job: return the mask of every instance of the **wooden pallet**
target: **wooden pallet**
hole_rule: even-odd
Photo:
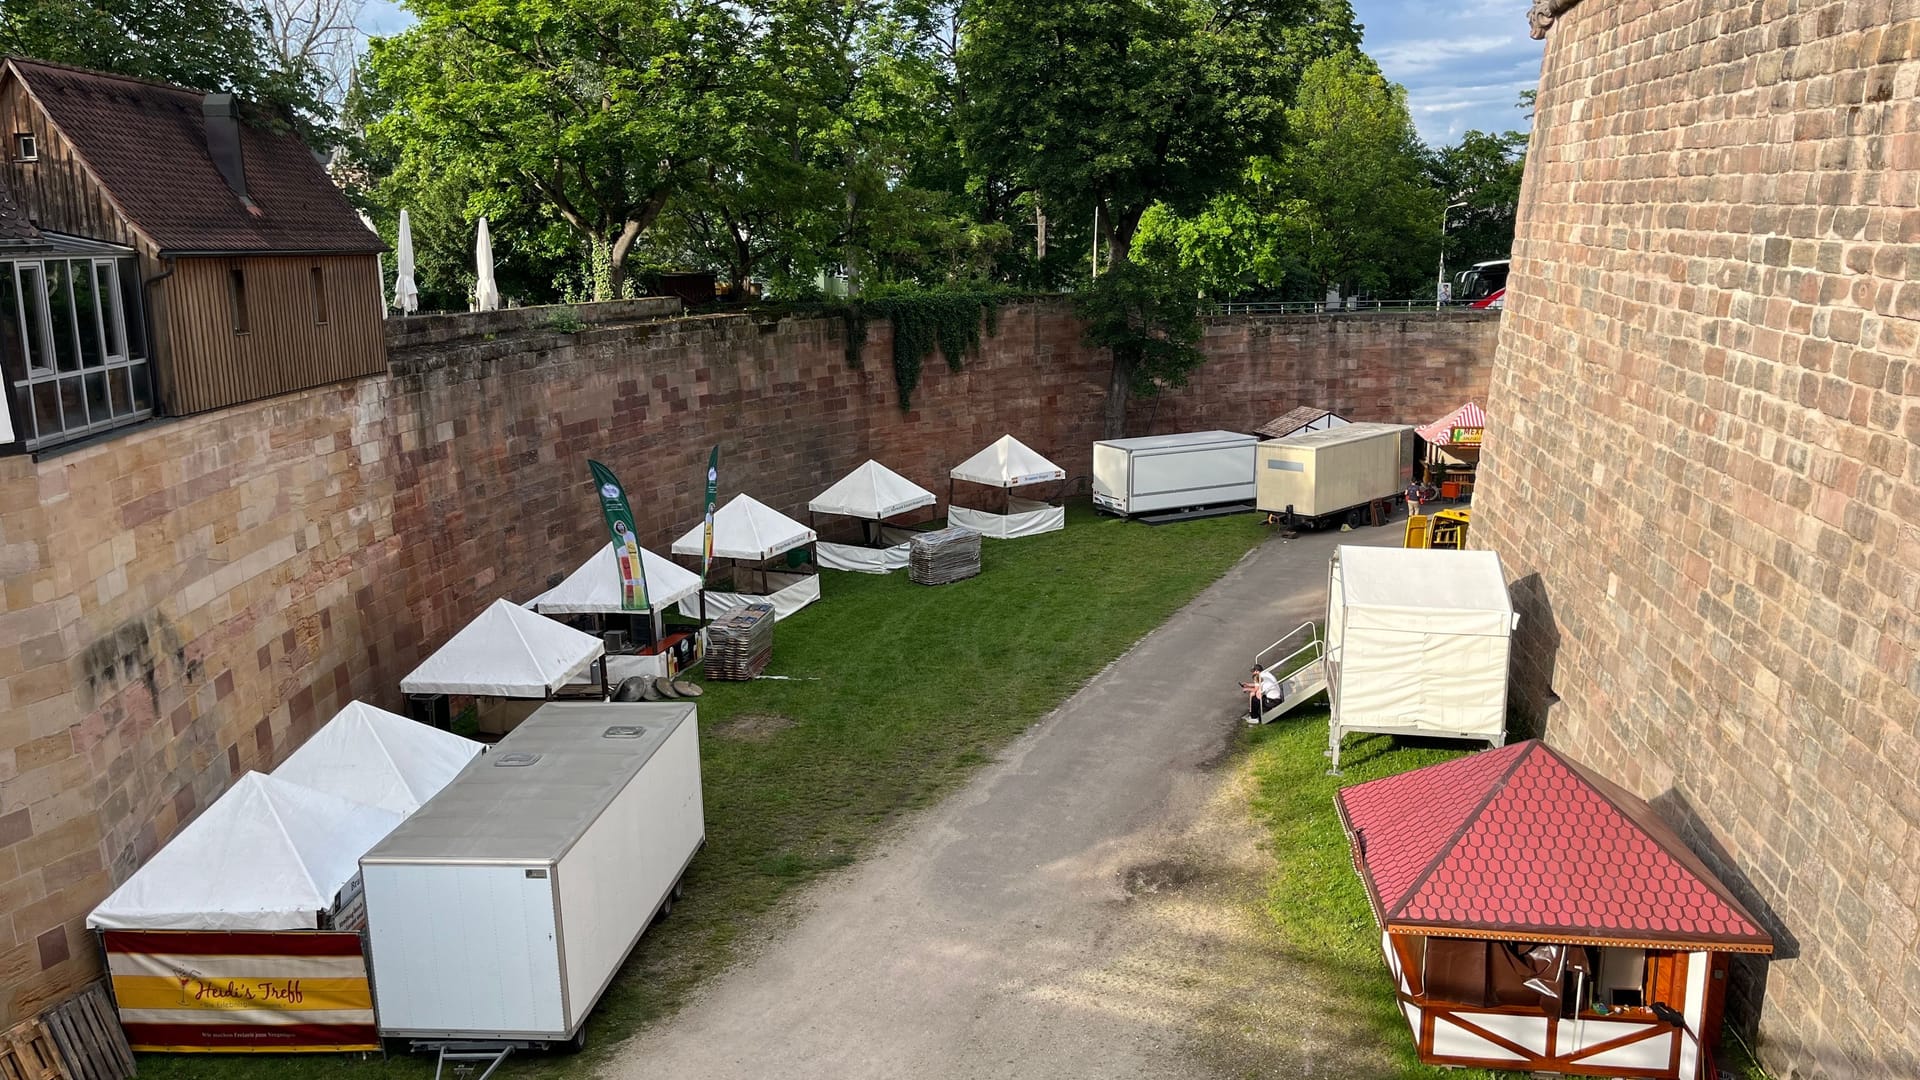
[[[65,1066],[64,1072],[49,1075],[71,1080],[123,1080],[136,1074],[135,1061],[104,983],[95,983],[46,1012],[39,1019],[55,1045]]]
[[[37,1018],[16,1025],[0,1035],[0,1080],[71,1080],[46,1029]]]

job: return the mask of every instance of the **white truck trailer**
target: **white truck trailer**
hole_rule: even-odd
[[[377,1017],[381,1036],[442,1053],[442,1061],[500,1059],[513,1048],[581,1045],[586,1018],[645,929],[671,906],[682,875],[704,838],[696,709],[689,703],[556,702],[541,707],[488,752],[476,758],[450,783],[362,858]]]
[[[1224,431],[1209,431],[1103,441],[1093,445],[1093,500],[1096,508],[1122,517],[1166,514],[1166,519],[1248,508],[1254,501],[1254,458],[1258,441],[1254,436]]]
[[[1359,524],[1356,515],[1372,501],[1399,496],[1412,482],[1416,435],[1412,426],[1375,423],[1358,423],[1259,443],[1257,450],[1257,508],[1288,523],[1317,527],[1342,523]]]

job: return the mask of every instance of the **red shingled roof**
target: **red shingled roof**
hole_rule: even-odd
[[[242,157],[251,209],[228,186],[208,153],[200,92],[155,83],[14,57],[7,62],[127,219],[165,253],[243,253],[247,252],[368,253],[382,250],[382,243],[364,225],[303,142],[293,133],[246,122],[241,125]]]
[[[1529,741],[1342,789],[1335,799],[1378,922],[1386,929],[1415,933],[1485,931],[1486,935],[1647,945],[1698,944],[1733,951],[1772,952],[1771,937],[1649,805],[1537,741]]]

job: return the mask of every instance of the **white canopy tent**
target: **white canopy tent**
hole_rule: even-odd
[[[333,909],[339,891],[358,873],[358,859],[402,821],[400,814],[250,771],[89,914],[90,928],[118,930],[310,930],[319,928],[322,913]]]
[[[531,600],[526,607],[543,614],[619,614],[627,611],[621,605],[621,585],[615,548],[610,541],[558,585]],[[671,604],[697,592],[700,586],[700,576],[644,548],[641,553],[650,611],[659,612]]]
[[[347,705],[271,774],[273,778],[407,816],[431,798],[483,750],[482,744],[355,700]]]
[[[907,568],[912,531],[884,526],[884,519],[937,503],[937,496],[874,460],[869,460],[808,503],[811,513],[852,517],[875,523],[866,546],[820,542],[814,547],[819,565],[826,568],[867,573],[884,573]]]
[[[604,652],[601,640],[500,598],[401,681],[401,689],[408,694],[462,694],[515,698],[544,698],[585,670]]]
[[[950,471],[948,519],[950,525],[963,526],[1000,539],[1027,536],[1064,529],[1065,522],[1064,507],[1012,495],[1012,488],[1066,479],[1065,471],[1009,434],[1004,436]],[[958,506],[952,498],[952,481],[964,481],[1002,489],[1006,492],[1005,513],[995,513]]]
[[[1337,771],[1343,735],[1360,732],[1483,740],[1496,747],[1504,744],[1511,635],[1516,623],[1501,563],[1493,552],[1340,546],[1330,564],[1326,632],[1326,659],[1331,710],[1329,752]]]
[[[777,556],[817,541],[814,530],[742,493],[715,512],[713,557],[761,564]],[[776,619],[783,619],[820,598],[819,576],[762,570],[763,593],[755,594],[705,590],[705,616],[710,619],[750,603],[769,603],[776,609]],[[671,546],[674,554],[701,557],[704,547],[704,522],[692,528]],[[682,598],[679,604],[682,615],[701,618],[700,606]]]

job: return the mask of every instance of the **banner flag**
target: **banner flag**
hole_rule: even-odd
[[[703,549],[702,580],[704,585],[710,570],[713,554],[715,520],[717,497],[717,471],[720,449],[716,444],[711,452],[706,475],[706,488]]]
[[[638,544],[633,516],[624,490],[609,468],[596,461],[588,461],[605,520],[611,536],[621,580],[621,609],[628,611],[643,611],[649,608],[643,562]]]

